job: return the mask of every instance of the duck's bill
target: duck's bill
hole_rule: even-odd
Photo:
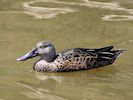
[[[36,52],[36,48],[33,49],[21,57],[16,59],[18,61],[24,61],[30,58],[32,58],[38,55]]]

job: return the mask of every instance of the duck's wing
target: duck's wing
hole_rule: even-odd
[[[64,61],[67,60],[78,58],[82,58],[80,57],[87,58],[93,58],[91,59],[96,58],[97,58],[99,53],[104,52],[108,52],[109,54],[110,50],[114,47],[113,46],[109,46],[107,47],[96,49],[81,48],[68,49],[60,52],[58,53],[58,57],[57,58]]]
[[[88,67],[92,67],[94,63],[95,63],[98,56],[96,52],[95,51],[94,53],[95,49],[90,49],[78,48],[74,48],[76,49],[71,49],[65,50],[59,53],[59,55],[56,60],[56,61],[60,62],[60,65],[63,71],[77,70],[82,69],[88,69]]]

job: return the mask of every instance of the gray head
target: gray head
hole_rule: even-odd
[[[23,61],[28,59],[31,58],[38,56],[40,56],[40,59],[43,60],[48,61],[46,62],[51,62],[55,59],[56,53],[56,51],[52,43],[51,43],[47,41],[41,41],[37,43],[35,47],[36,48],[34,48],[26,54],[23,56],[17,59],[17,61]]]

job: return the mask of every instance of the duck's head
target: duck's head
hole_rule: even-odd
[[[16,61],[24,61],[30,58],[37,57],[35,56],[40,56],[42,60],[47,60],[45,61],[50,62],[55,58],[56,54],[56,51],[52,43],[51,43],[47,41],[40,41],[42,42],[38,42],[35,47],[36,48],[34,48],[30,51],[21,57],[16,59],[18,60]]]

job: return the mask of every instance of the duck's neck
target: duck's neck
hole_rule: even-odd
[[[42,54],[40,60],[44,60],[49,63],[54,61],[56,57],[56,52],[54,51],[43,55]]]

